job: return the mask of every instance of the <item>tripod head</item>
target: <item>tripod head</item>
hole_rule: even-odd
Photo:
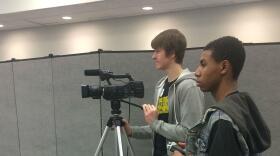
[[[143,109],[142,107],[136,104],[123,100],[112,100],[110,101],[111,105],[111,110],[112,108],[111,112],[112,116],[109,119],[107,123],[107,126],[112,127],[112,125],[114,125],[123,126],[123,122],[122,119],[124,119],[120,116],[121,112],[121,109],[120,111],[121,103],[119,102],[123,102],[126,103],[130,105],[132,105],[141,109]]]
[[[112,108],[111,113],[113,115],[120,115],[121,114],[120,105],[120,100],[113,100],[109,101],[111,102],[111,110]]]
[[[122,120],[123,118],[119,115],[121,114],[120,105],[120,100],[113,100],[109,101],[111,102],[111,110],[112,108],[111,113],[112,115],[107,122],[107,126],[109,127],[118,126],[122,127],[124,124]]]
[[[111,110],[112,108],[111,113],[113,115],[120,115],[121,113],[120,106],[120,102],[123,102],[133,106],[141,109],[142,111],[143,109],[143,108],[137,104],[129,102],[130,101],[120,100],[111,100]]]

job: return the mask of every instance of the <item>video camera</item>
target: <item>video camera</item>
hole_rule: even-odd
[[[100,99],[102,95],[104,99],[109,100],[120,100],[125,98],[132,97],[143,98],[144,96],[144,86],[142,81],[134,81],[130,74],[119,75],[115,75],[111,72],[106,70],[95,69],[91,70],[85,70],[84,72],[85,76],[99,76],[101,81],[107,80],[108,85],[106,86],[82,85],[81,88],[82,98],[86,98],[91,97],[94,99]],[[112,85],[110,81],[110,79],[115,79],[113,80],[122,79],[126,78],[130,81],[122,85]]]

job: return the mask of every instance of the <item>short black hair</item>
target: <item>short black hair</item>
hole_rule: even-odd
[[[152,40],[151,45],[151,46],[153,49],[162,48],[166,51],[166,55],[169,56],[174,53],[175,53],[176,61],[176,63],[181,64],[183,63],[183,60],[186,47],[187,44],[185,36],[178,30],[176,29],[169,29],[164,31],[159,34]]]
[[[242,42],[238,39],[234,37],[230,36],[226,36],[219,38],[211,42],[206,45],[203,50],[211,50],[212,52],[212,56],[216,62],[220,62],[224,60],[228,60],[230,63],[232,67],[232,72],[234,81],[235,80],[237,80],[243,67],[245,60],[246,56],[244,47]]]

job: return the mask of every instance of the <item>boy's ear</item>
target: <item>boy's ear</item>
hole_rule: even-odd
[[[166,52],[165,55],[169,58],[175,58],[175,51],[171,51],[171,53],[167,54]]]
[[[176,59],[174,58],[176,58],[175,53],[172,53],[171,57],[172,55],[172,58]]]
[[[171,57],[173,58],[177,57],[175,55],[175,51],[173,50],[171,54]]]
[[[229,61],[228,60],[224,60],[220,62],[220,64],[221,74],[225,75],[226,74],[230,71],[231,65]]]

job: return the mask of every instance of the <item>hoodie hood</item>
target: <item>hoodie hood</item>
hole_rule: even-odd
[[[242,92],[237,92],[234,94],[232,94],[228,96],[221,102],[217,104],[212,106],[211,108],[213,108],[221,110],[230,116],[235,124],[237,125],[240,131],[245,139],[249,149],[250,153],[260,153],[264,151],[270,147],[271,143],[271,138],[270,131],[264,120],[261,115],[256,105],[248,93]]]
[[[196,78],[194,72],[189,72],[191,71],[187,68],[185,68],[174,83],[173,85],[174,85],[178,84],[184,80],[188,79],[192,79],[196,81]],[[166,76],[162,78],[161,78],[156,85],[157,88],[159,88],[163,87],[165,81],[168,77]]]

